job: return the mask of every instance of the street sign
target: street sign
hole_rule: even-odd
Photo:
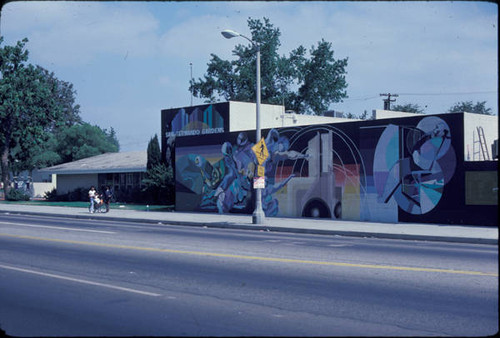
[[[265,143],[264,138],[260,138],[262,139],[252,147],[252,149],[256,156],[259,165],[262,165],[265,161],[268,158],[269,154],[267,147]]]
[[[260,165],[257,168],[257,176],[260,177],[264,177],[265,175],[265,167]]]
[[[264,189],[265,187],[265,177],[254,177],[253,181],[253,185],[254,189]]]

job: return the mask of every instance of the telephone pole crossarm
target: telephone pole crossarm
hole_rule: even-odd
[[[390,110],[390,104],[391,102],[395,102],[397,100],[393,99],[391,101],[391,97],[397,97],[400,95],[396,94],[386,93],[388,94],[380,94],[380,96],[385,96],[388,98],[383,100],[384,102],[384,110]]]

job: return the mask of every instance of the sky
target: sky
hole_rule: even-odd
[[[302,44],[307,50],[323,39],[331,43],[335,59],[349,58],[346,70],[347,98],[329,108],[358,116],[366,110],[370,115],[373,109],[383,109],[383,94],[391,93],[399,95],[392,104],[417,104],[428,114],[444,113],[457,102],[484,102],[498,116],[498,6],[495,2],[467,1],[373,1],[139,1],[11,1],[1,8],[0,34],[4,37],[4,45],[13,45],[22,38],[28,37],[29,63],[39,65],[53,72],[61,80],[72,83],[77,93],[75,102],[81,105],[81,116],[84,121],[108,130],[113,127],[120,143],[120,151],[146,150],[148,142],[155,134],[161,137],[161,110],[205,103],[203,98],[192,97],[188,89],[191,76],[196,80],[203,77],[212,53],[226,60],[234,59],[232,52],[237,44],[249,44],[244,38],[227,40],[219,33],[226,28],[251,37],[247,20],[268,18],[281,32],[279,55],[286,55]]]

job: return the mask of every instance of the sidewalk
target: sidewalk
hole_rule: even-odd
[[[45,215],[80,218],[104,219],[134,222],[209,227],[302,233],[360,237],[370,237],[392,239],[417,240],[468,243],[487,244],[498,245],[498,227],[472,226],[446,225],[411,223],[387,223],[299,218],[289,218],[269,217],[265,219],[265,223],[260,225],[252,224],[252,215],[203,213],[143,211],[112,209],[107,213],[91,214],[84,208],[11,204],[0,204],[0,213]]]

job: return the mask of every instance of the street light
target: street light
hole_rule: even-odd
[[[236,37],[242,37],[248,40],[256,49],[256,142],[259,142],[261,138],[260,111],[261,95],[261,87],[260,64],[260,45],[247,37],[239,33],[232,30],[225,30],[221,32],[224,37],[228,39]],[[264,223],[265,215],[262,206],[262,188],[256,188],[256,198],[255,209],[252,216],[252,220],[253,224],[260,224]]]

